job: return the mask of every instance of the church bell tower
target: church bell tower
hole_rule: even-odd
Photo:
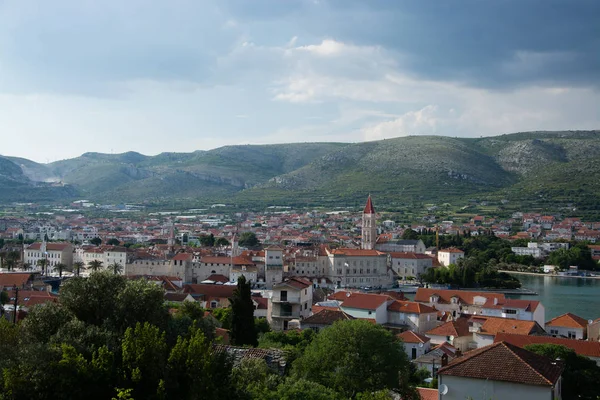
[[[375,244],[377,237],[376,216],[374,208],[372,202],[371,196],[369,195],[367,202],[363,211],[362,220],[362,235],[361,248],[371,250],[375,248]]]

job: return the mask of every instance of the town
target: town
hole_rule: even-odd
[[[600,367],[600,314],[586,318],[577,315],[577,310],[549,318],[541,301],[510,297],[515,294],[528,294],[508,271],[557,276],[594,278],[600,258],[600,245],[594,244],[600,235],[600,223],[538,214],[517,213],[507,220],[475,215],[462,225],[449,221],[426,225],[402,225],[378,215],[370,195],[361,214],[342,211],[300,213],[284,208],[273,208],[266,213],[216,212],[222,205],[191,215],[160,213],[134,218],[122,216],[113,218],[85,217],[84,209],[95,206],[86,202],[72,203],[70,212],[36,217],[5,217],[0,220],[1,262],[0,286],[5,320],[15,323],[27,319],[29,311],[41,304],[61,302],[61,286],[74,277],[86,277],[103,271],[132,280],[141,279],[156,285],[162,291],[164,304],[174,312],[193,303],[213,317],[220,345],[228,352],[266,359],[275,352],[250,353],[230,340],[231,326],[218,319],[230,308],[241,282],[250,286],[253,315],[268,331],[293,334],[300,331],[324,332],[336,323],[363,320],[385,329],[403,343],[406,356],[420,376],[417,389],[422,399],[475,397],[482,393],[494,393],[495,398],[558,398],[561,394],[561,378],[567,366],[523,348],[533,345],[560,345]],[[467,245],[467,240],[503,241],[502,270],[506,280],[464,279],[464,271],[474,268],[474,276],[491,267],[469,266],[470,261],[483,259]],[[459,281],[440,281],[439,276],[452,275],[446,271],[462,271]],[[502,282],[492,287],[489,282]]]

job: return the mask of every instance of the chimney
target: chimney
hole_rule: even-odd
[[[441,363],[442,367],[446,367],[444,366],[448,365],[448,356],[447,354],[443,354],[441,358]]]
[[[498,303],[498,298],[496,297],[494,297],[494,305],[497,305]]]

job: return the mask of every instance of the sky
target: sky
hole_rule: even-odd
[[[324,141],[357,142],[412,135],[436,135],[475,137],[534,130],[600,130],[600,1],[594,0],[189,0],[0,0],[0,154],[46,162],[75,157],[89,151],[112,153],[135,151],[149,155],[210,149],[226,145]]]

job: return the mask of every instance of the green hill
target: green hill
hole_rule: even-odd
[[[432,136],[416,136],[353,144],[333,143],[303,143],[293,144],[228,146],[208,151],[196,151],[188,153],[164,153],[154,156],[147,156],[134,152],[119,154],[86,153],[79,157],[47,164],[39,164],[28,160],[8,157],[0,158],[0,202],[31,197],[30,202],[39,198],[61,200],[76,196],[107,202],[176,202],[191,205],[205,200],[241,204],[358,204],[369,192],[377,197],[379,204],[405,204],[453,201],[457,204],[473,198],[523,203],[527,209],[574,208],[600,213],[600,131],[567,131],[562,132],[527,132],[475,139]]]

